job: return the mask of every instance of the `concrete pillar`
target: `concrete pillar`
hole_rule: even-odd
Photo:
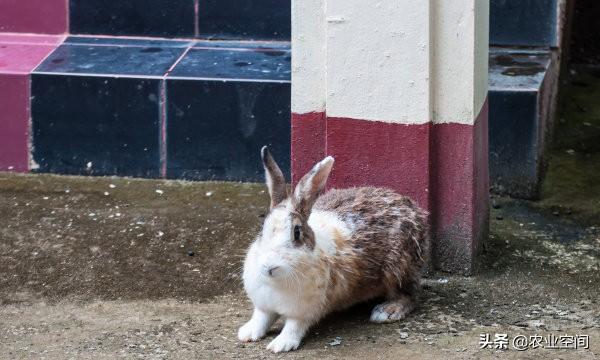
[[[406,0],[381,0],[370,3],[359,0],[294,0],[292,7],[292,177],[295,182],[315,161],[326,155],[335,156],[336,163],[330,179],[330,187],[344,187],[368,185],[385,186],[412,197],[431,212],[434,263],[439,269],[460,273],[470,273],[479,244],[487,235],[488,210],[487,117],[488,26],[489,0],[418,1]]]

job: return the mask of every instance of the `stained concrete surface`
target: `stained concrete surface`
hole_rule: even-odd
[[[260,343],[242,344],[236,340],[236,329],[248,319],[252,308],[241,290],[240,269],[246,247],[258,231],[268,203],[263,185],[224,183],[197,183],[145,180],[1,174],[0,179],[0,359],[105,359],[122,358],[167,359],[276,358],[264,349],[276,332]],[[574,86],[568,91],[586,111],[575,115],[567,111],[557,133],[561,136],[554,151],[542,202],[527,202],[498,197],[492,198],[491,234],[480,260],[478,274],[468,278],[433,272],[426,280],[418,309],[403,322],[381,325],[367,322],[372,303],[329,316],[309,333],[300,350],[280,357],[288,358],[361,359],[463,359],[484,358],[513,359],[594,359],[600,356],[600,214],[596,159],[596,120],[580,114],[594,114],[599,105],[583,98],[582,86]],[[537,349],[528,351],[480,349],[479,338],[481,333],[517,335],[589,335],[590,349],[574,350]],[[592,74],[585,79],[587,93],[600,83]],[[586,146],[573,149],[571,142],[584,132]]]

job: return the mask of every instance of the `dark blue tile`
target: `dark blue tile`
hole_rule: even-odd
[[[147,79],[117,78],[32,74],[32,150],[33,159],[39,166],[37,171],[67,174],[110,175],[145,177],[158,177],[160,168],[159,157],[159,97],[161,80]]]
[[[78,45],[61,45],[34,71],[48,73],[69,73],[135,75],[164,76],[169,69],[180,57],[186,49],[177,47],[164,47],[152,46],[145,47],[132,46]]]
[[[195,48],[190,50],[168,76],[173,77],[217,78],[232,79],[247,79],[281,81],[290,81],[291,75],[291,52],[287,50],[270,48],[259,48],[244,50],[200,49]]]
[[[538,96],[536,92],[528,91],[491,91],[489,95],[489,158],[490,176],[493,187],[497,192],[525,198],[535,197],[538,191],[540,162],[539,151],[540,153],[538,134],[539,130],[538,115]]]
[[[548,106],[554,101],[551,96],[554,92],[551,88],[553,67],[552,53],[547,50],[531,50],[515,48],[504,48],[492,47],[490,50],[489,69],[489,162],[491,183],[496,192],[522,198],[534,198],[538,197],[543,169],[544,138],[548,126],[546,117],[551,116]]]
[[[490,44],[499,45],[546,46],[558,46],[557,40],[558,22],[558,7],[557,0],[491,0],[490,7]]]
[[[181,37],[194,37],[195,20],[194,0],[138,0],[118,1],[96,0],[70,0],[70,32],[74,34],[132,35],[144,36]]]
[[[220,39],[254,39],[289,40],[291,31],[291,0],[199,0],[199,29],[201,37]]]
[[[81,36],[70,36],[63,42],[66,44],[93,45],[111,45],[118,46],[141,47],[158,47],[162,48],[167,47],[180,47],[185,48],[196,43],[196,41],[192,40],[187,41],[162,39],[145,39],[126,37],[103,37]]]
[[[270,144],[274,155],[289,180],[290,172],[290,84],[255,82],[232,82],[189,80],[167,80],[168,118],[167,123],[168,177],[200,180],[263,181],[264,175],[259,154],[260,148],[266,144]]]

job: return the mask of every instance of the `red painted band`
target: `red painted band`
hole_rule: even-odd
[[[315,112],[306,114],[292,114],[291,127],[291,134],[292,138],[291,142],[292,176],[292,184],[296,184],[304,174],[308,172],[316,162],[321,160],[325,157],[326,141],[325,143],[326,125],[326,119],[324,113]]]

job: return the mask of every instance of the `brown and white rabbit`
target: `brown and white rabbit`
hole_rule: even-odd
[[[271,199],[271,210],[265,220],[262,231],[248,250],[243,273],[244,288],[254,305],[253,317],[239,329],[238,338],[242,341],[257,341],[264,337],[273,323],[281,316],[286,320],[282,332],[266,347],[275,353],[297,349],[308,329],[326,314],[373,298],[384,297],[386,301],[372,309],[371,322],[389,322],[403,319],[414,307],[415,296],[420,284],[420,274],[428,249],[427,214],[408,198],[384,188],[366,187],[329,191],[321,196],[335,159],[328,157],[316,164],[311,171],[302,178],[291,195],[288,195],[284,176],[267,148],[263,147],[261,153],[266,175],[266,181]]]

